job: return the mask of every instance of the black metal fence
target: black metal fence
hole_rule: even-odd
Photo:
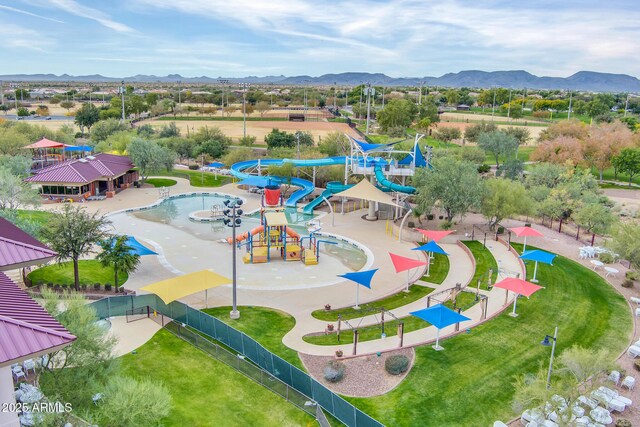
[[[315,408],[308,403],[316,403],[348,427],[380,427],[384,425],[376,420],[324,386],[306,373],[266,349],[252,338],[210,315],[179,302],[173,302],[167,305],[155,295],[146,295],[138,296],[129,295],[108,297],[92,303],[100,318],[115,316],[124,316],[129,311],[148,306],[154,311],[151,316],[159,314],[175,320],[165,325],[170,330],[228,365],[233,367],[304,409],[306,407],[315,412]],[[205,338],[208,337],[220,342],[238,354],[233,354]],[[187,328],[187,326],[204,335],[203,337]]]

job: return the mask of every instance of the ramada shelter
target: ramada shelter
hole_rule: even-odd
[[[40,186],[42,195],[51,199],[72,199],[76,201],[93,196],[101,196],[112,197],[121,190],[129,187],[139,180],[139,175],[129,157],[102,153],[77,159],[70,160],[43,168],[30,177],[26,181]]]

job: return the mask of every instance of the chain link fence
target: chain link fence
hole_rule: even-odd
[[[132,295],[108,297],[92,303],[99,317],[125,316],[127,312],[137,311],[148,305],[153,312],[149,316],[161,315],[174,321],[162,322],[170,331],[219,360],[273,391],[314,416],[318,404],[327,412],[349,427],[383,427],[382,423],[374,419],[338,395],[298,368],[266,349],[255,340],[218,319],[203,312],[176,301],[167,305],[158,297],[152,294],[137,296]],[[229,349],[224,348],[211,340],[219,342]]]

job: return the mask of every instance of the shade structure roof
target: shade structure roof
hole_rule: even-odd
[[[427,262],[420,260],[415,259],[406,257],[391,253],[389,253],[396,272],[397,273],[419,267],[427,265]]]
[[[520,258],[524,260],[529,260],[533,261],[540,262],[551,265],[553,260],[557,255],[545,251],[539,250],[530,250],[523,253]]]
[[[370,289],[371,287],[371,281],[373,276],[379,269],[373,269],[371,270],[347,273],[337,276],[342,277],[357,283]]]
[[[413,154],[409,154],[404,158],[397,163],[400,165],[409,165],[414,163],[415,167],[426,167],[427,165],[426,160],[419,147],[416,147],[416,151],[415,160]]]
[[[58,254],[4,218],[0,218],[0,271],[10,270],[45,263],[49,261]]]
[[[85,145],[80,145],[82,146],[65,146],[62,151],[69,152],[73,152],[78,151],[85,152],[89,152],[93,151],[93,147]]]
[[[216,168],[220,168],[225,166],[225,164],[221,162],[213,162],[208,164],[205,166]]]
[[[141,288],[144,291],[156,294],[167,304],[184,297],[216,287],[230,284],[232,280],[209,270],[203,270],[193,273],[187,274],[151,284]]]
[[[289,224],[286,214],[283,212],[266,212],[264,215],[266,224],[269,226],[284,226]]]
[[[36,172],[37,173],[24,181],[39,183],[69,183],[86,184],[100,179],[113,178],[119,177],[134,167],[129,157],[102,153],[83,158],[70,160],[50,166],[44,168]]]
[[[158,255],[156,252],[148,248],[139,242],[135,237],[131,236],[127,236],[126,245],[132,248],[130,252],[141,256],[150,255]]]
[[[436,242],[450,234],[453,233],[453,230],[431,230],[415,229],[424,235],[428,238]]]
[[[24,291],[3,273],[0,272],[0,318],[0,366],[8,365],[18,361],[55,351],[71,343],[76,337],[71,334]]]
[[[519,278],[510,277],[503,280],[494,284],[494,287],[501,288],[514,292],[514,293],[528,297],[542,288],[542,287],[529,282]]]
[[[440,253],[438,254],[449,255],[433,240],[432,240],[427,243],[418,247],[412,248],[412,250],[419,250],[427,252]]]
[[[385,204],[402,207],[395,203],[392,196],[380,190],[373,185],[365,178],[360,181],[359,183],[348,189],[335,194],[336,197],[347,197],[349,198],[366,200]]]
[[[389,149],[391,146],[391,144],[373,144],[358,140],[354,138],[352,138],[354,142],[355,142],[362,152],[366,152],[381,151]]]
[[[408,313],[428,322],[437,328],[442,329],[453,324],[465,321],[471,320],[471,319],[452,310],[442,304],[438,304],[431,307]]]
[[[46,138],[42,138],[42,139],[34,143],[28,145],[23,148],[25,148],[29,149],[52,148],[62,148],[66,146],[66,144],[50,140]]]
[[[522,237],[525,236],[529,237],[531,236],[535,236],[539,237],[544,235],[531,227],[525,227],[527,226],[524,227],[519,227],[511,228],[510,231],[514,232],[518,237]]]

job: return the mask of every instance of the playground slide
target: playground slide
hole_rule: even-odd
[[[374,169],[375,175],[378,182],[379,186],[386,188],[392,191],[404,193],[409,194],[414,194],[416,191],[415,187],[398,184],[392,182],[385,177],[383,173],[381,165],[376,165]]]
[[[286,230],[287,235],[291,237],[295,238],[299,240],[300,239],[300,235],[289,227],[287,227]]]
[[[249,231],[236,236],[236,242],[240,242],[246,239],[251,235],[253,235],[252,236],[261,232],[264,230],[264,226],[261,225]],[[230,237],[226,239],[229,244],[233,243],[232,242],[232,238]]]

